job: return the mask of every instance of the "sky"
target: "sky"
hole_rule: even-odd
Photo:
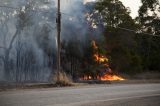
[[[138,17],[138,12],[139,8],[142,4],[141,5],[141,0],[120,0],[125,6],[130,8],[131,10],[131,15],[134,19],[137,15]]]
[[[138,12],[139,8],[141,5],[141,0],[120,0],[124,5],[125,6],[130,8],[131,12],[131,14],[129,14],[133,17],[131,18],[136,18],[134,17],[138,16]],[[83,0],[86,2],[94,1],[96,0]]]

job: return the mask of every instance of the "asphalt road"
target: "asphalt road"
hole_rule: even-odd
[[[160,106],[160,84],[132,84],[114,85],[110,84],[112,85],[98,85],[86,86],[78,87],[58,88],[37,89],[27,90],[16,90],[10,91],[0,92],[0,106]]]

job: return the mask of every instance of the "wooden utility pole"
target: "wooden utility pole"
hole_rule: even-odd
[[[61,68],[60,70],[61,66],[61,62],[59,61],[61,61],[60,57],[61,47],[61,42],[60,38],[61,30],[61,18],[60,5],[60,0],[58,0],[57,7],[57,20],[56,18],[57,26],[57,82],[60,81],[60,72]]]

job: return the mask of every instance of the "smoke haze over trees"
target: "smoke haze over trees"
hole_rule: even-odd
[[[144,0],[142,0],[142,5],[139,10],[139,17],[132,19],[130,12],[119,0],[98,0],[98,2],[91,2],[84,5],[82,0],[64,0],[61,7],[62,13],[62,33],[61,38],[62,44],[61,57],[62,69],[75,80],[79,77],[85,74],[94,74],[94,76],[98,66],[93,61],[92,57],[93,53],[90,41],[95,40],[100,48],[99,52],[110,58],[109,59],[109,63],[112,69],[118,73],[133,74],[148,70],[160,71],[160,49],[159,36],[151,36],[154,35],[160,35],[160,19],[158,15],[160,11],[159,6],[159,2],[156,0],[151,0],[151,3]],[[0,3],[0,24],[0,80],[4,81],[21,82],[48,82],[56,69],[56,52],[57,48],[56,33],[56,4],[55,0],[1,0]],[[152,11],[151,16],[148,15],[148,11]],[[133,30],[131,31],[125,29],[127,29]],[[149,33],[150,35],[143,33]]]
[[[55,66],[56,62],[56,45],[57,47],[56,40],[56,6],[54,0],[37,0],[39,1],[25,0],[7,1],[4,0],[0,2],[3,7],[1,7],[0,16],[1,21],[0,26],[1,27],[0,55],[1,80],[14,81],[18,82],[25,81],[47,81],[56,68]],[[67,1],[62,3],[62,41],[69,45],[69,41],[74,39],[78,44],[76,45],[84,45],[88,41],[84,41],[90,37],[86,38],[87,30],[90,30],[85,18],[84,14],[86,10],[81,0],[78,0],[74,2]],[[82,46],[79,48],[82,53],[83,51]],[[69,16],[72,15],[74,16]]]

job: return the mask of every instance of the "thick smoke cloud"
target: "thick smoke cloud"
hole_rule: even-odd
[[[56,57],[56,46],[57,48],[56,39],[56,13],[57,15],[56,8],[57,8],[56,3],[57,0],[24,0],[8,1],[2,0],[1,5],[11,6],[12,7],[21,8],[21,11],[25,17],[26,21],[19,19],[19,10],[17,10],[6,8],[1,8],[0,13],[0,21],[1,19],[0,28],[1,32],[0,33],[0,47],[3,47],[8,48],[10,44],[13,37],[17,30],[20,32],[16,37],[13,43],[13,45],[9,53],[9,57],[7,61],[8,68],[7,73],[4,67],[6,62],[4,60],[6,53],[4,49],[0,48],[0,56],[2,57],[0,61],[0,80],[24,81],[48,81],[51,74],[55,69]],[[62,22],[61,41],[77,40],[83,43],[88,37],[86,37],[89,26],[86,22],[85,15],[85,7],[82,0],[61,0]],[[24,28],[19,24],[20,20],[26,24],[23,24]]]

